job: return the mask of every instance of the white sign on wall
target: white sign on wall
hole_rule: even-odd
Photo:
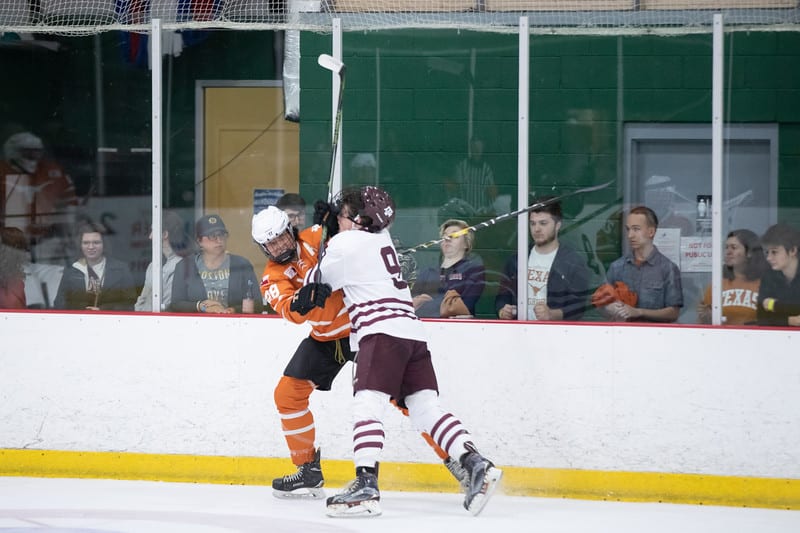
[[[682,237],[680,241],[681,254],[679,266],[682,272],[711,272],[712,268],[712,243],[710,238],[706,237]]]

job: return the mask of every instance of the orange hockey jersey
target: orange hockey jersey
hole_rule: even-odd
[[[302,286],[305,274],[317,264],[319,245],[322,233],[320,226],[315,225],[300,231],[297,243],[298,252],[296,260],[283,264],[268,260],[264,270],[260,286],[261,292],[272,308],[287,320],[298,324],[306,322],[312,327],[311,336],[318,341],[328,341],[350,336],[350,320],[343,301],[343,294],[341,290],[335,290],[327,300],[324,307],[312,309],[306,316],[290,311],[290,305],[295,293]]]
[[[5,225],[18,227],[30,237],[47,237],[56,224],[74,224],[72,218],[68,216],[68,206],[75,206],[79,203],[72,180],[57,163],[43,160],[39,162],[37,169],[32,175],[5,161],[0,161],[0,203],[0,218],[5,218]]]

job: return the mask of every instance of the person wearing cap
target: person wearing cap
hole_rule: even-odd
[[[188,313],[243,313],[243,304],[247,307],[246,312],[260,314],[263,309],[263,303],[259,293],[259,284],[252,265],[246,258],[227,252],[227,239],[229,234],[221,217],[215,213],[201,217],[196,223],[195,230],[199,251],[182,259],[176,266],[172,285],[172,301],[169,307],[170,311]]]

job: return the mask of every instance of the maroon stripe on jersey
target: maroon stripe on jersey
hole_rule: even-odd
[[[413,307],[413,303],[411,301],[397,298],[384,298],[380,299],[356,303],[352,304],[354,308],[362,307],[366,307],[378,305],[382,306],[388,303],[394,303],[399,304],[406,307],[410,306]]]
[[[413,310],[413,308],[401,309],[389,307],[380,307],[376,308],[372,308],[360,311],[356,311],[355,309],[348,308],[348,313],[353,323],[375,314],[382,313],[387,316],[407,316],[415,319],[417,318]]]
[[[363,319],[358,321],[357,326],[355,321],[351,315],[351,320],[353,324],[351,328],[351,332],[358,333],[359,329],[362,328],[367,327],[371,325],[385,320],[389,320],[397,318],[408,318],[407,313],[399,312],[395,312],[393,313],[380,315],[370,320]],[[415,314],[414,316],[415,320],[416,318]]]
[[[409,301],[390,298],[352,304],[348,309],[350,315],[352,320],[356,317],[366,314],[388,310],[409,312],[413,315],[413,304]]]

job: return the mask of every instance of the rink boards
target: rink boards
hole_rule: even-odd
[[[561,325],[465,321],[427,321],[443,404],[470,428],[480,449],[506,470],[505,491],[515,494],[800,508],[800,359],[796,355],[800,331],[662,326]],[[203,317],[164,315],[75,315],[64,313],[29,312],[0,314],[1,339],[0,473],[7,475],[102,477],[262,484],[291,469],[272,400],[272,389],[306,329],[275,318]],[[444,469],[405,418],[389,410],[381,477],[388,490],[457,490]],[[351,365],[346,365],[330,392],[315,392],[311,399],[328,483],[344,482],[351,477],[350,390]]]

